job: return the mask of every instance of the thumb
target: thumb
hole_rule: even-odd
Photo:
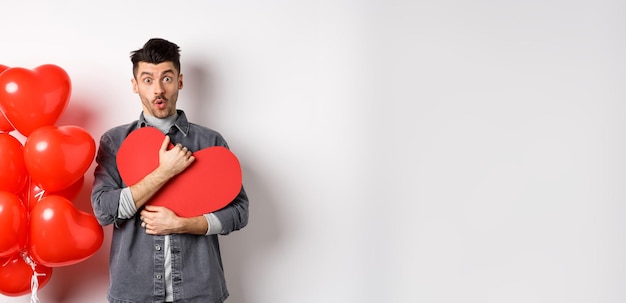
[[[160,152],[164,152],[167,151],[167,147],[169,146],[170,140],[169,136],[165,136],[165,137],[160,148]]]

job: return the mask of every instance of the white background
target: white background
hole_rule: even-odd
[[[153,37],[163,37],[181,45],[185,85],[178,103],[193,120],[222,132],[242,164],[245,185],[251,200],[250,223],[245,229],[220,239],[232,303],[355,302],[535,302],[626,302],[626,225],[624,221],[626,190],[625,132],[626,4],[620,1],[498,1],[494,0],[394,1],[38,1],[5,1],[0,6],[0,64],[31,68],[51,62],[65,69],[72,80],[72,99],[57,125],[78,125],[89,131],[96,140],[108,128],[137,119],[141,109],[138,97],[131,90],[129,53]],[[40,302],[104,302],[108,281],[107,262],[111,228],[105,227],[105,244],[92,258],[71,266],[55,268],[50,282],[39,291]],[[76,205],[90,212],[89,196],[93,166]],[[29,302],[28,296],[0,298],[0,302]]]

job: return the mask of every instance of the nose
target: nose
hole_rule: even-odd
[[[158,81],[154,87],[154,94],[158,96],[164,93],[164,87],[163,83],[159,82]]]

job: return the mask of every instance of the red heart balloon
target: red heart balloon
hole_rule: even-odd
[[[27,170],[34,182],[46,191],[55,192],[64,189],[78,181],[85,173],[92,163],[95,156],[95,141],[88,132],[77,126],[47,126],[36,129],[27,139],[24,146],[24,157]]]
[[[16,253],[26,245],[28,225],[27,209],[22,204],[18,196],[12,193],[4,191],[0,191],[0,236],[0,258],[8,257]]]
[[[157,193],[153,196],[149,204],[165,206],[181,217],[193,217],[218,210],[226,206],[239,194],[242,184],[242,175],[239,162],[235,155],[225,147],[215,146],[194,152],[195,161],[191,166],[171,180]],[[130,133],[121,145],[116,158],[119,172],[124,182],[129,186],[134,185],[159,166],[159,150],[164,139],[164,134],[154,127],[142,127]]]
[[[31,279],[33,275],[32,267],[25,261],[23,257],[17,254],[5,260],[0,259],[0,293],[7,296],[20,296],[31,292]],[[35,264],[35,270],[37,273],[38,286],[41,290],[48,282],[52,275],[53,269],[39,264]]]
[[[0,74],[0,108],[12,126],[24,136],[28,136],[35,130],[43,126],[54,125],[68,104],[71,91],[71,82],[69,76],[61,67],[51,64],[45,64],[32,70],[19,67],[8,68]]]
[[[82,261],[93,255],[102,245],[104,236],[102,227],[94,216],[75,208],[71,202],[64,197],[51,195],[43,198],[40,202],[35,205],[30,214],[29,254],[37,263],[52,267],[71,265]]]
[[[14,130],[14,128],[8,121],[0,109],[0,132],[9,132],[13,130]],[[9,68],[8,66],[2,65],[0,63],[0,74],[5,70]]]
[[[0,133],[0,167],[2,171],[0,175],[0,189],[14,193],[20,192],[25,186],[28,180],[28,172],[26,168],[24,157],[24,149],[21,142],[14,137],[7,133]]]
[[[71,201],[77,197],[81,190],[84,184],[84,176],[81,176],[78,181],[71,185],[61,190],[54,192],[49,192],[44,190],[32,182],[26,191],[22,191],[21,196],[24,205],[28,205],[27,209],[30,211],[40,200],[47,196],[54,195],[61,196],[66,198]]]

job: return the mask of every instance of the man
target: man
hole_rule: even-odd
[[[179,90],[183,88],[183,78],[180,67],[180,48],[175,44],[163,39],[154,38],[146,42],[142,48],[131,53],[133,67],[132,90],[140,96],[143,109],[139,120],[112,128],[101,136],[97,157],[92,194],[92,204],[96,217],[102,226],[114,224],[110,254],[110,284],[107,295],[109,302],[224,302],[229,295],[226,287],[217,235],[224,235],[247,226],[249,201],[243,187],[237,197],[224,208],[209,214],[188,218],[179,217],[166,207],[149,205],[150,198],[173,177],[182,172],[194,162],[193,152],[212,146],[228,146],[223,137],[214,130],[189,122],[184,112],[176,107]],[[144,126],[154,126],[166,135],[159,152],[159,166],[135,185],[127,186],[122,180],[116,164],[116,155],[121,144],[130,132]],[[166,149],[170,142],[176,145],[171,149]]]

